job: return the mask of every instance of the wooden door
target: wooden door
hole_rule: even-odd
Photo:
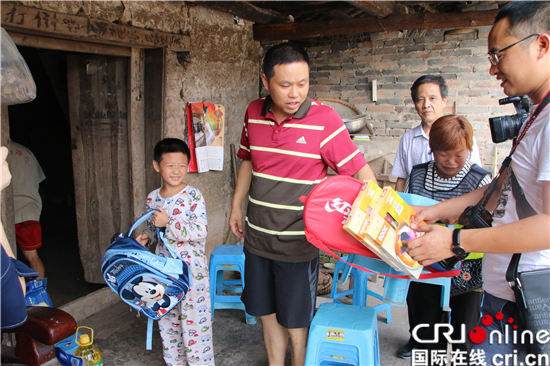
[[[92,283],[104,283],[100,269],[102,256],[110,244],[110,240],[114,233],[129,230],[133,216],[131,175],[129,157],[128,132],[128,58],[97,55],[69,55],[67,59],[67,64],[73,169],[74,173],[78,236],[80,255],[85,274],[85,281]]]

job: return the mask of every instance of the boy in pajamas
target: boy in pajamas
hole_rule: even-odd
[[[180,259],[186,262],[191,271],[192,283],[184,299],[166,315],[159,320],[159,328],[163,344],[165,362],[169,366],[198,365],[214,366],[212,333],[209,270],[205,250],[205,240],[208,228],[204,198],[198,189],[184,183],[190,157],[189,149],[182,140],[167,137],[156,144],[154,151],[153,167],[161,175],[163,186],[151,192],[147,198],[147,210],[158,209],[151,218],[145,231],[136,237],[136,241],[145,246],[157,241],[156,254],[160,256],[171,257],[171,255],[163,242],[158,240],[156,233],[157,228],[165,229],[165,237]]]

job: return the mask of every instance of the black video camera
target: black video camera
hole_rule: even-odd
[[[493,218],[490,212],[489,212],[481,205],[477,205],[473,206],[468,206],[460,216],[457,222],[462,225],[466,229],[471,229],[491,227],[492,225]]]
[[[464,229],[471,229],[491,227],[493,219],[491,213],[486,210],[482,205],[479,204],[474,206],[468,206],[461,215],[458,220],[458,223],[462,225]],[[437,262],[446,270],[449,271],[454,269],[459,260],[456,256],[455,256]]]
[[[513,115],[511,115],[489,118],[490,129],[493,143],[498,143],[517,138],[522,125],[528,118],[530,105],[529,98],[525,95],[523,96],[516,96],[499,99],[499,104],[502,105],[513,103],[517,113]]]

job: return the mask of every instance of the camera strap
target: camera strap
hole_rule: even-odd
[[[548,104],[550,100],[550,89],[546,94],[542,101],[539,104],[534,112],[531,116],[526,126],[523,130],[521,134],[515,142],[515,143],[509,155],[510,158],[515,151],[515,150],[519,143],[527,132],[531,125],[533,121],[537,118],[540,113]]]
[[[477,203],[475,208],[476,210],[480,208],[480,206],[485,207],[490,199],[495,190],[497,189],[500,178],[505,169],[508,168],[512,160],[512,156],[516,149],[518,145],[529,129],[533,122],[538,116],[543,109],[547,106],[550,101],[550,89],[543,99],[539,104],[527,123],[520,136],[516,139],[515,143],[510,152],[503,162],[499,171],[496,177],[492,181],[488,188],[485,190],[483,198]],[[518,199],[515,194],[516,200]]]

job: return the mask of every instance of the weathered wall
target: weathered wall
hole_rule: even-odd
[[[371,34],[371,42],[336,44],[308,48],[312,63],[310,96],[317,98],[326,97],[340,99],[352,103],[368,116],[375,129],[375,137],[367,145],[369,149],[395,152],[403,132],[421,123],[410,95],[410,88],[416,79],[425,74],[441,75],[446,79],[449,91],[446,114],[454,113],[465,115],[472,124],[484,166],[489,171],[493,170],[494,156],[488,121],[488,117],[515,113],[513,106],[498,106],[498,99],[505,96],[497,80],[489,75],[489,62],[487,58],[487,37],[490,27],[481,27],[478,34],[474,33],[444,36],[444,30],[417,32],[408,32],[409,37],[400,32],[377,33]],[[511,145],[509,141],[498,145],[498,165],[503,160]],[[373,79],[377,81],[378,102],[373,102],[371,88]]]
[[[22,5],[75,15],[89,16],[136,27],[170,33],[190,35],[191,45],[189,52],[178,53],[168,50],[166,56],[165,103],[163,136],[184,138],[185,114],[185,106],[187,102],[205,101],[224,105],[226,109],[225,145],[224,168],[222,172],[193,173],[188,175],[187,182],[201,190],[206,200],[209,228],[207,243],[208,254],[216,245],[222,244],[229,235],[229,242],[234,243],[237,239],[229,231],[228,222],[234,185],[231,170],[230,143],[238,147],[244,114],[249,101],[258,98],[260,45],[252,39],[252,24],[246,21],[244,25],[237,25],[232,16],[206,7],[185,4],[184,2],[154,1],[20,1]]]
[[[180,66],[174,53],[168,54],[166,92],[167,102],[165,136],[183,137],[183,127],[185,102],[207,101],[224,105],[226,109],[226,116],[224,168],[223,172],[192,173],[188,175],[188,183],[201,189],[206,200],[209,228],[207,247],[209,253],[217,244],[222,244],[229,231],[228,221],[230,213],[234,182],[231,173],[230,144],[235,144],[238,150],[244,115],[249,102],[258,97],[260,45],[253,41],[250,23],[243,26],[236,25],[232,16],[201,7],[189,8],[191,45],[190,62]],[[237,240],[231,233],[229,242],[233,243]]]

